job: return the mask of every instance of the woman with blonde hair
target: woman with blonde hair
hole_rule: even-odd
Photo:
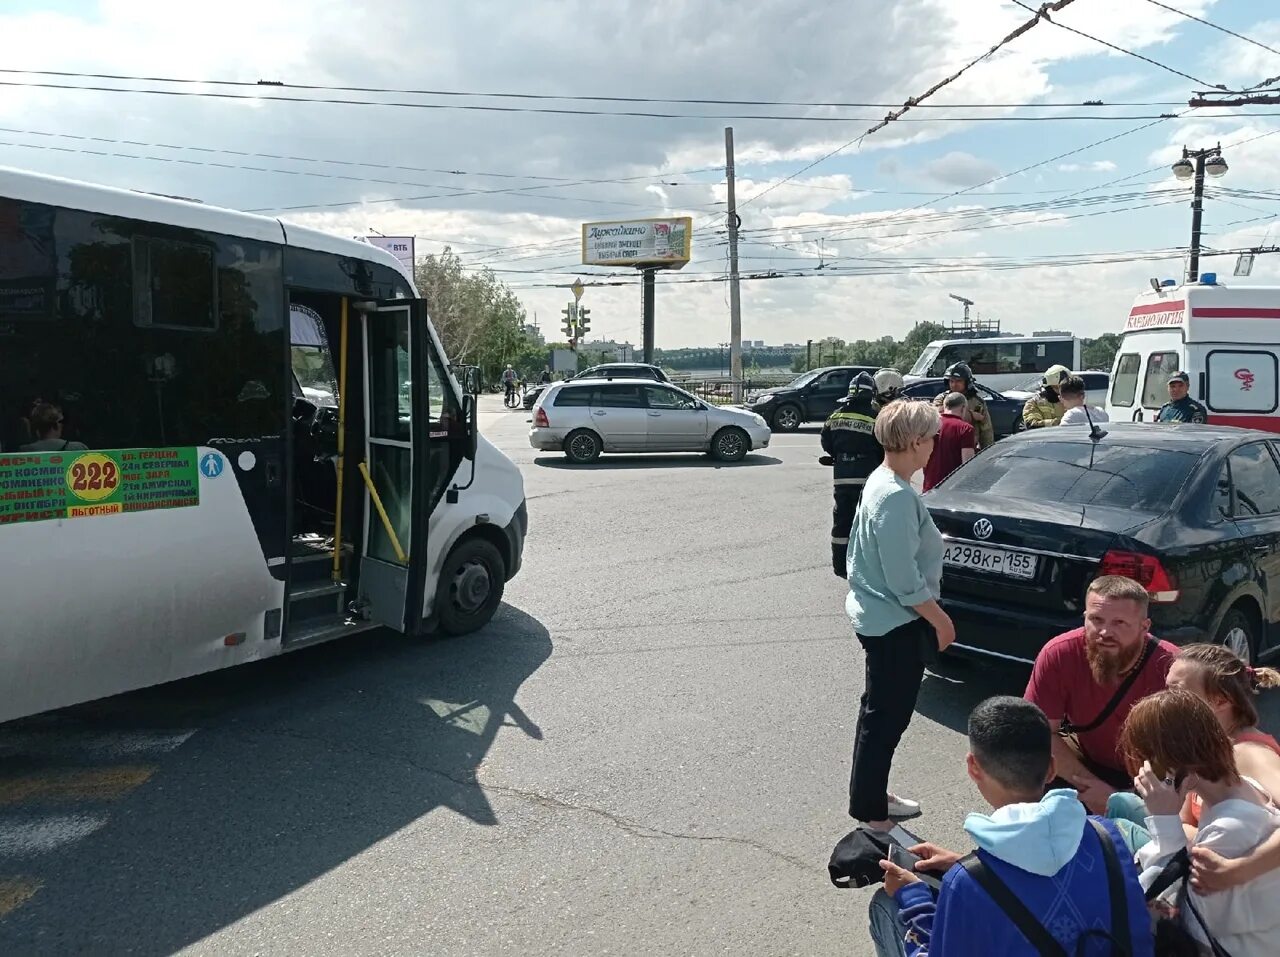
[[[1120,749],[1148,811],[1147,826],[1153,839],[1137,853],[1144,886],[1150,886],[1162,867],[1187,848],[1190,840],[1179,816],[1187,795],[1194,791],[1202,801],[1199,827],[1191,843],[1195,847],[1208,847],[1227,858],[1243,857],[1280,828],[1280,813],[1257,784],[1239,773],[1231,740],[1209,705],[1192,691],[1179,689],[1158,693],[1139,702],[1132,709],[1121,732]],[[1233,957],[1259,956],[1280,954],[1280,872],[1273,872],[1237,888],[1206,897],[1185,886],[1180,893],[1180,923],[1201,945],[1209,945],[1210,934]]]
[[[864,653],[864,691],[861,697],[850,781],[849,815],[875,829],[889,830],[894,818],[918,814],[919,803],[888,793],[888,783],[894,752],[911,719],[926,663],[955,639],[954,624],[938,602],[942,572],[943,541],[926,506],[911,484],[912,476],[928,463],[940,425],[940,416],[930,402],[900,401],[887,404],[877,415],[873,432],[885,451],[884,463],[868,477],[850,535],[847,612]]]

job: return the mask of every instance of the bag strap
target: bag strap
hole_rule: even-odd
[[[1091,732],[1101,726],[1110,717],[1141,674],[1156,647],[1157,643],[1155,639],[1149,637],[1145,642],[1143,651],[1137,664],[1124,679],[1112,697],[1093,721],[1085,725],[1070,724],[1070,730],[1075,733]]]
[[[993,901],[1012,921],[1021,933],[1042,957],[1067,957],[1066,951],[1013,893],[979,858],[975,851],[960,861],[965,870],[986,892]]]
[[[1184,878],[1183,895],[1182,900],[1191,912],[1208,942],[1214,957],[1231,957],[1230,953],[1218,942],[1209,929],[1194,903],[1186,886],[1186,878]]]
[[[1111,940],[1114,946],[1120,948],[1120,953],[1127,956],[1132,954],[1131,930],[1128,914],[1128,904],[1123,871],[1108,828],[1096,818],[1089,816],[1088,820],[1101,843],[1107,875],[1110,901]]]

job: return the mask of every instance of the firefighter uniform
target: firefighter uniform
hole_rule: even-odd
[[[1054,365],[1047,370],[1042,379],[1042,386],[1039,392],[1025,402],[1022,417],[1024,426],[1028,429],[1040,428],[1058,425],[1065,411],[1056,388],[1062,380],[1070,376],[1070,370],[1060,365]]]
[[[974,386],[974,375],[966,363],[955,363],[944,372],[949,388],[953,379],[963,383],[963,390],[958,390],[965,396],[971,423],[977,433],[978,450],[989,448],[995,443],[994,428],[988,408]]]
[[[873,433],[876,413],[871,390],[855,391],[857,381],[849,396],[825,422],[821,435],[822,448],[834,461],[833,497],[834,501],[831,539],[833,572],[839,577],[847,578],[847,551],[850,531],[866,480],[883,459],[883,450]]]

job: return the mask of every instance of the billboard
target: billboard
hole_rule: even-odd
[[[689,262],[691,249],[692,217],[675,218],[586,223],[582,228],[582,262],[589,265],[649,267],[679,269]]]
[[[392,255],[401,262],[411,276],[414,275],[414,264],[415,242],[413,237],[366,236],[362,238],[370,244],[379,247]]]

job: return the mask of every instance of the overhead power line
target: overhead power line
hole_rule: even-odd
[[[864,122],[876,118],[867,116],[822,116],[794,114],[682,113],[632,110],[616,110],[486,105],[467,103],[435,103],[381,100],[368,100],[334,97],[300,97],[266,93],[236,93],[205,90],[184,90],[0,80],[0,87],[9,87],[166,96],[184,98],[206,98],[231,101],[284,102],[361,107],[490,112],[508,114],[540,114],[684,120],[741,120],[820,123],[831,124]],[[947,115],[949,116],[913,118],[910,122],[923,123],[951,122],[956,123],[1097,120],[1127,120],[1151,117],[1128,115],[1075,115],[1019,116]]]
[[[1160,62],[1131,50],[1116,45],[1085,32],[1050,18],[1046,14],[1044,18],[1058,27],[1126,55],[1143,61],[1167,72],[1205,86],[1224,89],[1221,85],[1210,83]],[[1034,9],[1020,0],[1010,0],[1017,5],[1028,10]]]
[[[511,99],[534,101],[601,102],[617,103],[825,108],[892,108],[901,105],[897,103],[696,98],[674,98],[569,94],[543,94],[309,84],[262,80],[246,81],[145,76],[10,68],[0,68],[0,73],[82,79],[191,85],[291,89],[307,91],[429,96],[453,98]],[[920,104],[932,108],[1089,108],[1179,106],[1181,102],[1105,102],[1100,99],[1080,102],[982,103]]]
[[[1245,35],[1236,32],[1212,22],[1166,4],[1157,0],[1146,0],[1150,4],[1188,19],[1194,21],[1272,53],[1280,57],[1280,51]]]
[[[936,84],[919,96],[908,99],[900,108],[860,135],[818,158],[780,181],[744,200],[737,208],[742,208],[843,151],[892,122],[898,121],[910,109],[957,79],[970,69],[991,56],[1000,49],[1033,27],[1051,10],[1058,11],[1075,0],[1057,0],[1051,3],[1044,3],[1034,17],[1020,26],[995,44],[988,50]]]

